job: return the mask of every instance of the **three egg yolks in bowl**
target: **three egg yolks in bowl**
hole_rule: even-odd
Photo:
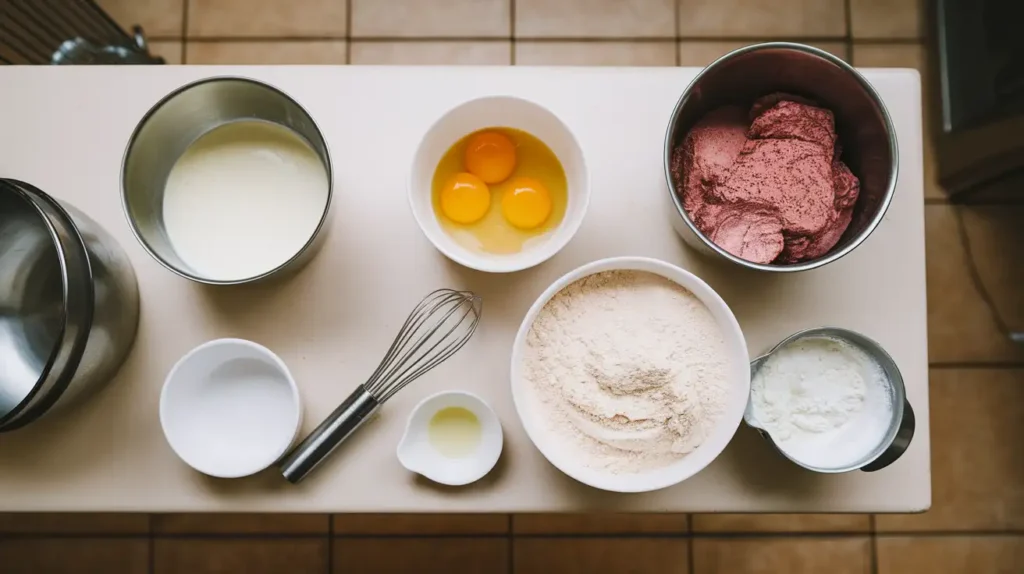
[[[435,171],[432,183],[434,209],[442,226],[450,236],[467,248],[494,254],[512,254],[520,252],[530,240],[546,235],[556,228],[564,217],[567,201],[567,182],[563,168],[554,153],[540,140],[526,132],[510,128],[488,128],[468,135],[457,142],[444,154]]]

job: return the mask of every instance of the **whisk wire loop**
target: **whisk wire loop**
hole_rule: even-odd
[[[386,390],[381,400],[385,401],[410,383],[449,358],[464,346],[475,331],[479,318],[478,309],[469,305],[463,312],[456,323],[442,336],[442,341],[446,339],[457,329],[462,328],[466,330],[459,338],[452,341],[436,355],[430,355],[441,344],[441,340],[424,353],[424,356],[433,356],[425,362],[417,361],[396,378],[396,383]],[[475,315],[466,326],[465,322],[471,314]],[[440,328],[440,324],[436,329]]]
[[[463,346],[473,334],[480,319],[480,298],[470,292],[440,289],[431,293],[420,302],[406,320],[381,363],[364,386],[382,404],[407,385],[449,358]]]

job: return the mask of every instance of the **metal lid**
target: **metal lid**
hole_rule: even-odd
[[[84,244],[67,215],[57,203],[37,189],[13,180],[0,180],[0,286],[0,430],[9,430],[30,422],[55,403],[68,384],[81,359],[92,318],[92,280]]]

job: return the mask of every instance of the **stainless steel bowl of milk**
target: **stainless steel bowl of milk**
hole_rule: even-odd
[[[786,457],[804,468],[823,473],[838,473],[854,470],[877,471],[896,461],[909,447],[915,428],[915,415],[906,395],[902,377],[894,360],[877,342],[859,333],[835,327],[822,327],[799,332],[786,338],[767,353],[751,362],[751,395],[744,417],[745,422],[756,429]]]
[[[181,276],[204,284],[227,285],[256,281],[286,270],[298,270],[317,250],[325,234],[332,197],[332,166],[325,138],[307,111],[288,95],[265,83],[238,77],[215,77],[188,84],[167,95],[150,109],[134,131],[123,157],[121,180],[122,204],[132,230],[145,249],[162,265]]]

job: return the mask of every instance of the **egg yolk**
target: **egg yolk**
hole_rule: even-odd
[[[546,221],[552,210],[552,201],[549,193],[545,186],[533,178],[518,177],[508,183],[508,188],[503,194],[501,207],[504,215],[508,222],[519,229],[532,229],[538,227]]]
[[[441,208],[444,215],[456,223],[469,224],[480,220],[487,212],[490,206],[491,195],[487,185],[476,176],[469,173],[458,173],[447,180],[441,191]]]
[[[465,167],[469,172],[478,177],[486,183],[497,183],[505,180],[511,175],[516,166],[516,156],[515,145],[508,137],[500,133],[492,131],[485,131],[472,136],[467,145],[464,156]]]

